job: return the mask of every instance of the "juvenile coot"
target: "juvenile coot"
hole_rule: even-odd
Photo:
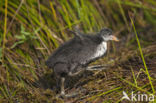
[[[56,76],[61,79],[61,95],[65,95],[64,86],[65,77],[70,76],[80,73],[78,72],[84,69],[88,66],[88,64],[102,57],[103,57],[107,50],[107,41],[111,40],[118,41],[118,39],[114,36],[112,34],[112,30],[107,28],[104,28],[102,29],[94,35],[87,35],[82,33],[78,31],[75,32],[75,37],[61,45],[60,47],[56,49],[48,59],[46,62],[46,65],[50,68],[52,68]]]

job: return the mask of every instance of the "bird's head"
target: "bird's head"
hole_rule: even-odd
[[[108,28],[104,28],[100,30],[99,35],[101,36],[104,41],[108,41],[111,40],[115,41],[119,41],[118,38],[113,35],[112,34],[112,30]]]

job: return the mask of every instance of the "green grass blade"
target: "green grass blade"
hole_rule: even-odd
[[[147,66],[144,58],[141,46],[138,36],[138,35],[135,28],[134,23],[131,17],[130,16],[131,22],[131,23],[133,27],[136,37],[136,38],[138,45],[140,53],[144,66],[149,80],[153,93],[154,94],[155,94],[155,90],[153,84],[151,80],[151,78],[149,74]]]
[[[4,64],[4,54],[5,50],[4,52],[5,46],[6,38],[7,24],[7,12],[8,0],[5,0],[5,13],[4,26],[4,30],[3,39],[2,52],[3,53],[2,60],[2,64]]]

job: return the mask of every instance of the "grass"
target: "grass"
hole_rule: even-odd
[[[153,84],[151,80],[151,78],[149,74],[148,70],[144,57],[141,46],[137,33],[133,22],[132,18],[130,18],[131,20],[132,25],[136,36],[136,38],[138,45],[140,53],[144,66],[149,80],[153,93],[154,94],[155,94],[155,90]]]
[[[3,56],[2,57],[2,62],[4,65],[4,52],[6,39],[6,35],[7,25],[7,11],[8,7],[7,9],[8,3],[8,2],[9,1],[5,0],[5,13],[4,26],[4,30],[3,39],[2,52]]]
[[[93,96],[89,98],[88,97],[88,101],[91,101],[89,102],[94,101],[92,100],[103,95],[105,95],[109,93],[114,92],[117,90],[121,89],[123,87],[118,87],[116,88],[115,88],[111,90],[101,93],[97,95]]]
[[[155,48],[150,48],[151,44],[155,47],[155,37],[153,36],[155,32],[156,22],[155,18],[156,16],[156,0],[144,1],[134,1],[124,0],[126,1],[118,0],[108,0],[110,1],[102,0],[97,1],[95,0],[56,0],[52,1],[30,0],[1,0],[0,4],[0,62],[4,66],[0,65],[0,87],[0,102],[15,102],[20,101],[21,103],[28,102],[41,103],[45,102],[50,103],[51,101],[62,102],[64,101],[60,99],[55,98],[55,92],[49,89],[54,85],[54,79],[51,77],[52,71],[47,68],[44,63],[48,56],[62,43],[73,37],[73,34],[69,33],[67,29],[73,30],[73,27],[78,25],[83,32],[88,33],[96,32],[97,31],[104,27],[112,28],[114,32],[121,41],[118,43],[110,43],[107,57],[95,63],[105,64],[106,63],[111,64],[113,69],[109,71],[95,72],[93,73],[94,77],[89,75],[87,78],[80,78],[78,83],[83,84],[79,86],[86,88],[89,94],[82,94],[82,97],[78,97],[71,99],[71,101],[83,102],[87,101],[90,102],[125,102],[121,99],[123,89],[131,96],[131,90],[144,92],[148,94],[152,93],[155,94],[155,78],[152,74],[154,70],[151,65],[155,63],[154,55]],[[137,62],[129,61],[136,57],[140,58]],[[132,13],[133,17],[129,19],[128,12]],[[72,86],[72,89],[80,89],[73,86]],[[129,66],[127,62],[131,63]],[[128,74],[124,74],[127,72],[128,70]],[[47,87],[48,89],[42,89]],[[83,97],[83,100],[79,99]],[[66,101],[70,101],[70,100],[63,100]]]

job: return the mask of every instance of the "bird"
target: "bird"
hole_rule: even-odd
[[[60,87],[61,91],[60,95],[65,96],[64,83],[67,76],[71,76],[71,77],[76,75],[80,73],[79,72],[86,69],[89,64],[103,57],[104,57],[105,54],[107,50],[107,42],[111,40],[118,41],[120,40],[115,36],[113,34],[111,29],[107,28],[102,28],[101,30],[93,35],[80,32],[80,30],[76,29],[75,30],[73,33],[74,33],[74,37],[68,41],[59,46],[49,57],[46,61],[45,64],[50,68],[52,68],[57,79],[57,80],[61,82]]]

